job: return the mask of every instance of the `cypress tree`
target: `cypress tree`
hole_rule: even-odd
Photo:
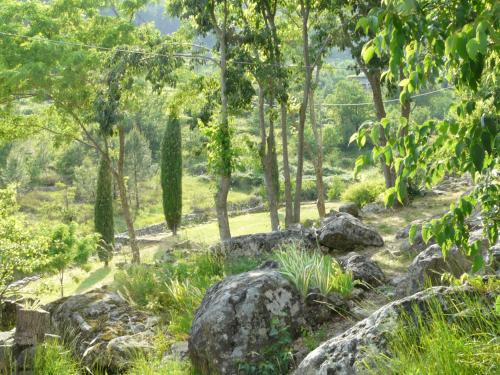
[[[164,213],[168,228],[176,235],[181,220],[182,210],[182,162],[181,129],[180,122],[176,115],[171,114],[168,119],[164,134],[161,150],[161,184],[163,195],[163,205]]]
[[[107,266],[112,257],[114,241],[114,227],[113,208],[112,175],[108,160],[103,155],[100,160],[99,166],[94,213],[94,219],[95,231],[100,234],[101,238],[98,248],[98,255],[100,260]]]

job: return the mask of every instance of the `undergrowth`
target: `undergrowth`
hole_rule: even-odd
[[[449,302],[452,311],[444,311],[441,304],[434,300],[429,303],[428,312],[424,314],[419,308],[414,308],[412,312],[404,315],[400,318],[397,326],[390,339],[387,353],[369,356],[365,363],[370,374],[400,374],[457,375],[496,374],[500,373],[500,312],[496,311],[491,300],[487,301],[479,296],[464,296],[462,304],[457,300]]]

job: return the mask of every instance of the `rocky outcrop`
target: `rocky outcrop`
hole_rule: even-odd
[[[345,256],[339,258],[339,261],[346,271],[351,273],[354,280],[360,281],[360,287],[365,288],[376,287],[384,283],[385,279],[386,279],[384,274],[380,267],[373,261],[355,252],[351,252]]]
[[[378,214],[386,211],[387,210],[382,204],[378,203],[369,203],[362,207],[361,212],[364,215]]]
[[[437,301],[442,307],[444,312],[454,311],[455,302],[471,290],[463,286],[459,288],[445,287],[434,287],[424,291],[393,302],[384,306],[365,319],[343,333],[327,341],[310,353],[299,365],[294,375],[332,375],[364,373],[362,361],[372,354],[383,352],[387,349],[388,339],[398,323],[398,318],[403,314],[414,314],[414,308],[418,308],[424,315],[429,311],[429,300]]]
[[[358,246],[383,246],[384,242],[381,236],[373,229],[364,224],[352,215],[345,213],[338,213],[326,218],[323,222],[322,226],[318,229],[317,237],[320,244],[334,251],[349,251],[354,249]]]
[[[301,242],[305,247],[315,246],[315,235],[313,231],[302,227],[293,228],[265,233],[261,233],[238,236],[222,242],[212,247],[212,251],[219,252],[229,257],[238,257],[242,256],[251,257],[259,257],[269,253],[284,243]]]
[[[356,203],[352,202],[347,202],[349,203],[344,204],[339,207],[339,212],[347,213],[357,218],[361,217],[360,216],[360,212],[359,208]]]
[[[119,295],[104,288],[100,288],[89,292],[60,299],[46,306],[47,310],[51,313],[51,322],[55,330],[60,333],[72,332],[77,339],[76,346],[77,356],[82,359],[82,363],[90,368],[97,367],[101,369],[105,369],[110,373],[121,371],[127,367],[131,358],[138,353],[147,351],[151,349],[151,341],[154,334],[152,330],[158,319],[132,307]]]
[[[240,365],[246,363],[255,363],[262,359],[258,353],[271,349],[273,342],[273,330],[286,328],[292,337],[297,337],[304,322],[302,307],[299,293],[293,285],[276,270],[271,268],[262,267],[260,269],[228,277],[207,290],[201,305],[197,311],[192,324],[189,341],[189,356],[196,369],[202,374],[211,374],[230,375],[237,374]]]
[[[416,257],[412,262],[408,269],[408,273],[405,279],[399,287],[399,294],[408,295],[416,292],[424,288],[429,282],[433,285],[441,285],[441,275],[446,272],[458,277],[469,270],[471,265],[470,261],[466,258],[464,254],[455,247],[449,250],[445,259],[439,245],[435,244],[430,246]]]

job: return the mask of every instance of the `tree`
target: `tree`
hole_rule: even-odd
[[[408,96],[429,84],[440,80],[444,77],[455,86],[461,99],[455,104],[453,115],[443,120],[430,120],[410,129],[406,121],[392,124],[402,136],[386,150],[395,154],[395,164],[400,172],[393,189],[388,192],[385,199],[402,201],[408,180],[424,169],[427,184],[437,181],[446,173],[470,173],[476,182],[471,192],[461,197],[441,219],[432,221],[422,228],[422,237],[426,241],[432,236],[446,253],[452,246],[457,246],[473,259],[473,272],[481,269],[484,264],[481,240],[469,241],[469,227],[465,220],[473,211],[474,206],[480,206],[484,235],[490,244],[494,244],[498,239],[500,184],[495,172],[500,164],[500,145],[498,113],[500,106],[498,87],[498,15],[500,4],[494,2],[478,0],[466,2],[424,1],[390,1],[385,8],[376,8],[359,23],[368,26],[374,34],[365,46],[365,51],[371,51],[366,60],[387,52],[391,58],[385,76],[402,87],[400,100],[403,104]],[[410,235],[415,234],[415,228],[411,228]]]
[[[182,212],[182,156],[181,133],[181,127],[180,122],[175,114],[170,114],[165,130],[161,150],[161,182],[164,213],[168,228],[176,235],[181,222]]]
[[[75,224],[66,225],[61,223],[50,231],[47,252],[48,259],[47,266],[48,268],[58,272],[60,285],[61,297],[64,297],[64,275],[67,268],[72,265],[82,266],[86,264],[90,256],[96,248],[96,235],[89,235],[79,239],[77,237]]]
[[[9,285],[14,281],[16,276],[19,272],[28,273],[44,265],[45,258],[46,242],[44,237],[33,231],[26,221],[23,215],[18,213],[18,207],[16,199],[16,189],[14,185],[10,185],[4,189],[0,189],[0,302],[5,294],[14,291],[9,289]]]
[[[114,220],[113,203],[112,180],[112,175],[108,160],[104,157],[101,157],[99,164],[99,170],[96,191],[96,195],[94,211],[94,222],[95,232],[100,234],[100,238],[98,248],[98,255],[100,260],[107,266],[113,255],[114,243]]]
[[[151,152],[148,141],[137,127],[134,126],[132,130],[126,135],[125,146],[125,152],[127,156],[125,162],[126,171],[129,176],[129,182],[134,192],[135,200],[135,208],[137,212],[140,208],[139,182],[142,181],[151,176],[152,169],[151,166],[152,161]]]

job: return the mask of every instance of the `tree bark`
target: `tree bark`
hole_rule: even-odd
[[[312,88],[310,92],[309,104],[310,110],[310,116],[311,124],[316,144],[316,152],[314,166],[316,177],[316,185],[318,198],[316,204],[320,218],[324,218],[326,214],[325,199],[325,191],[323,177],[323,155],[322,132],[321,127],[318,127],[315,109],[314,92],[314,88]],[[319,81],[319,76],[320,68],[318,65],[316,72],[315,86]]]
[[[222,151],[223,155],[219,156],[222,158],[222,169],[218,178],[217,191],[215,195],[215,203],[217,214],[219,233],[221,241],[231,238],[229,222],[229,218],[227,210],[227,199],[230,187],[231,179],[230,141],[229,137],[228,106],[226,82],[227,69],[226,64],[226,42],[227,4],[225,1],[224,6],[224,19],[222,27],[217,32],[220,45],[220,74],[221,96],[221,119],[220,130],[222,137]]]
[[[132,263],[140,264],[140,253],[136,238],[135,230],[130,210],[129,202],[125,183],[124,174],[125,143],[125,132],[123,126],[118,126],[119,142],[119,156],[117,168],[115,172],[123,213],[127,228],[132,255]]]
[[[259,83],[258,101],[259,123],[261,141],[259,153],[264,172],[264,178],[268,200],[271,225],[272,230],[274,231],[279,229],[279,223],[276,188],[274,179],[272,155],[272,145],[270,139],[271,135],[267,136],[265,120],[264,97],[263,90]]]
[[[47,311],[39,309],[35,310],[22,308],[24,307],[17,305],[16,324],[16,329],[14,338],[15,344],[22,347],[27,346],[33,346],[44,341],[45,334],[49,332],[50,324],[50,315]]]
[[[386,117],[385,105],[384,105],[381,87],[380,78],[380,71],[369,71],[365,68],[364,72],[368,79],[372,92],[373,100],[375,108],[378,121],[380,121]],[[381,165],[383,171],[386,188],[394,187],[396,178],[394,169],[389,165],[387,165],[383,154],[380,158]],[[380,125],[380,136],[379,140],[382,147],[386,145],[387,141],[384,128]]]
[[[301,10],[302,26],[303,52],[303,58],[305,69],[305,75],[303,91],[303,99],[301,104],[299,116],[298,135],[297,160],[297,169],[294,206],[294,212],[293,223],[300,223],[301,199],[302,182],[304,154],[304,133],[309,94],[311,83],[311,71],[309,51],[308,22],[310,9],[308,1],[301,0],[300,5]]]
[[[284,183],[285,205],[285,227],[289,227],[293,222],[293,208],[292,193],[291,178],[289,161],[288,150],[288,137],[287,114],[287,103],[283,99],[280,103],[281,123],[282,152],[283,166]]]

